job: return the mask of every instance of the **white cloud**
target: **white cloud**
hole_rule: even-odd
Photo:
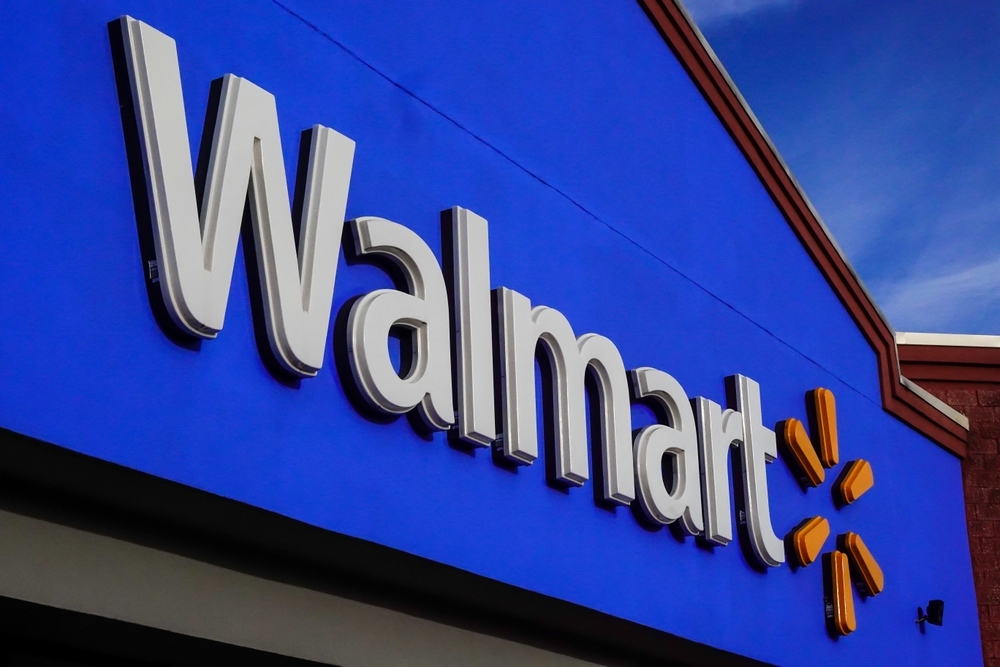
[[[970,79],[955,76],[956,61],[971,66],[982,56],[974,49],[957,61],[946,46],[927,44],[925,36],[907,22],[885,21],[858,24],[836,41],[811,27],[821,38],[814,47],[790,41],[805,50],[801,67],[787,60],[771,60],[763,44],[747,46],[737,41],[730,70],[841,247],[897,330],[1000,334],[1000,196],[995,185],[1000,179],[995,138],[1000,131],[994,110],[1000,105],[1000,91],[987,86],[969,93]],[[711,39],[726,40],[733,29],[741,39],[780,34],[790,26],[761,32],[752,26],[807,7],[802,0],[682,0]],[[753,53],[761,62],[748,61],[746,54]],[[810,30],[807,20],[797,29]]]
[[[762,9],[794,6],[798,4],[798,0],[682,0],[685,7],[699,26],[703,27],[714,22],[743,16]]]
[[[875,291],[884,293],[879,303],[896,329],[909,331],[951,332],[966,333],[971,314],[991,310],[995,311],[1000,305],[1000,256],[987,261],[955,269],[949,273],[934,275],[918,275],[897,283],[883,286]]]

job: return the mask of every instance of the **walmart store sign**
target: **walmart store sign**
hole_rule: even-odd
[[[717,546],[733,541],[728,456],[736,448],[743,501],[739,514],[758,563],[775,568],[786,560],[784,541],[775,535],[770,518],[765,465],[777,456],[776,434],[762,423],[759,385],[741,374],[728,378],[729,410],[705,398],[689,399],[682,386],[666,372],[648,367],[627,370],[613,341],[594,333],[577,336],[568,320],[556,309],[533,305],[527,296],[501,286],[491,292],[487,220],[457,206],[447,212],[448,280],[429,246],[410,229],[384,218],[364,217],[347,222],[356,255],[393,264],[406,289],[380,289],[363,296],[351,305],[344,346],[356,388],[370,408],[390,415],[415,411],[429,430],[452,430],[471,447],[492,447],[498,461],[531,466],[538,457],[535,370],[536,347],[543,349],[551,376],[555,479],[566,486],[582,486],[591,478],[585,384],[588,373],[596,383],[600,418],[599,453],[593,462],[604,502],[621,505],[637,502],[650,522],[672,524]],[[138,20],[122,17],[119,55],[127,75],[140,153],[155,257],[148,268],[170,320],[184,335],[213,339],[223,327],[242,221],[247,206],[252,224],[260,297],[272,361],[292,375],[308,379],[323,367],[355,144],[335,130],[317,125],[308,132],[308,161],[298,184],[301,213],[291,211],[274,96],[245,79],[230,74],[214,84],[206,134],[212,138],[198,179],[193,176],[176,46],[173,39]],[[822,469],[836,464],[836,435],[832,393],[818,400],[823,425],[820,463],[800,421],[787,421],[782,434],[812,485],[822,481]],[[794,541],[800,562],[815,559],[830,530],[813,524]],[[633,399],[656,407],[661,423],[643,427],[633,438],[630,405]],[[389,353],[389,335],[404,329],[412,352],[398,371]]]

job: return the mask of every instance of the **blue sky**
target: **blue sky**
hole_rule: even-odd
[[[1000,334],[1000,2],[928,2],[824,0],[685,0],[685,4],[893,327],[898,331]]]

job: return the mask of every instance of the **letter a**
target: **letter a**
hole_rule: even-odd
[[[364,217],[351,222],[356,252],[360,255],[379,256],[393,262],[405,277],[410,293],[391,289],[375,290],[358,300],[351,309],[348,320],[348,352],[353,375],[360,393],[372,407],[390,414],[403,414],[416,407],[425,425],[438,430],[447,430],[455,421],[452,390],[451,353],[449,331],[449,302],[444,276],[432,251],[416,233],[397,223],[377,217]],[[388,351],[388,337],[394,326],[409,330],[413,343],[408,373],[401,379],[393,366]]]

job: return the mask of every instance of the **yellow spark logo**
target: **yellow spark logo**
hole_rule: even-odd
[[[860,536],[851,531],[837,537],[834,549],[823,555],[824,599],[828,630],[835,636],[851,634],[857,627],[851,583],[862,597],[875,596],[885,588],[883,572]],[[791,467],[803,488],[820,486],[826,479],[826,470],[837,466],[839,459],[835,398],[830,390],[819,388],[807,394],[807,404],[817,444],[810,438],[802,421],[791,418],[780,424],[778,430]],[[786,538],[788,549],[799,566],[805,568],[817,560],[830,535],[830,525],[826,518],[817,516],[801,521]],[[856,501],[874,485],[873,471],[869,462],[859,459],[845,464],[833,487],[833,499],[838,509]]]

